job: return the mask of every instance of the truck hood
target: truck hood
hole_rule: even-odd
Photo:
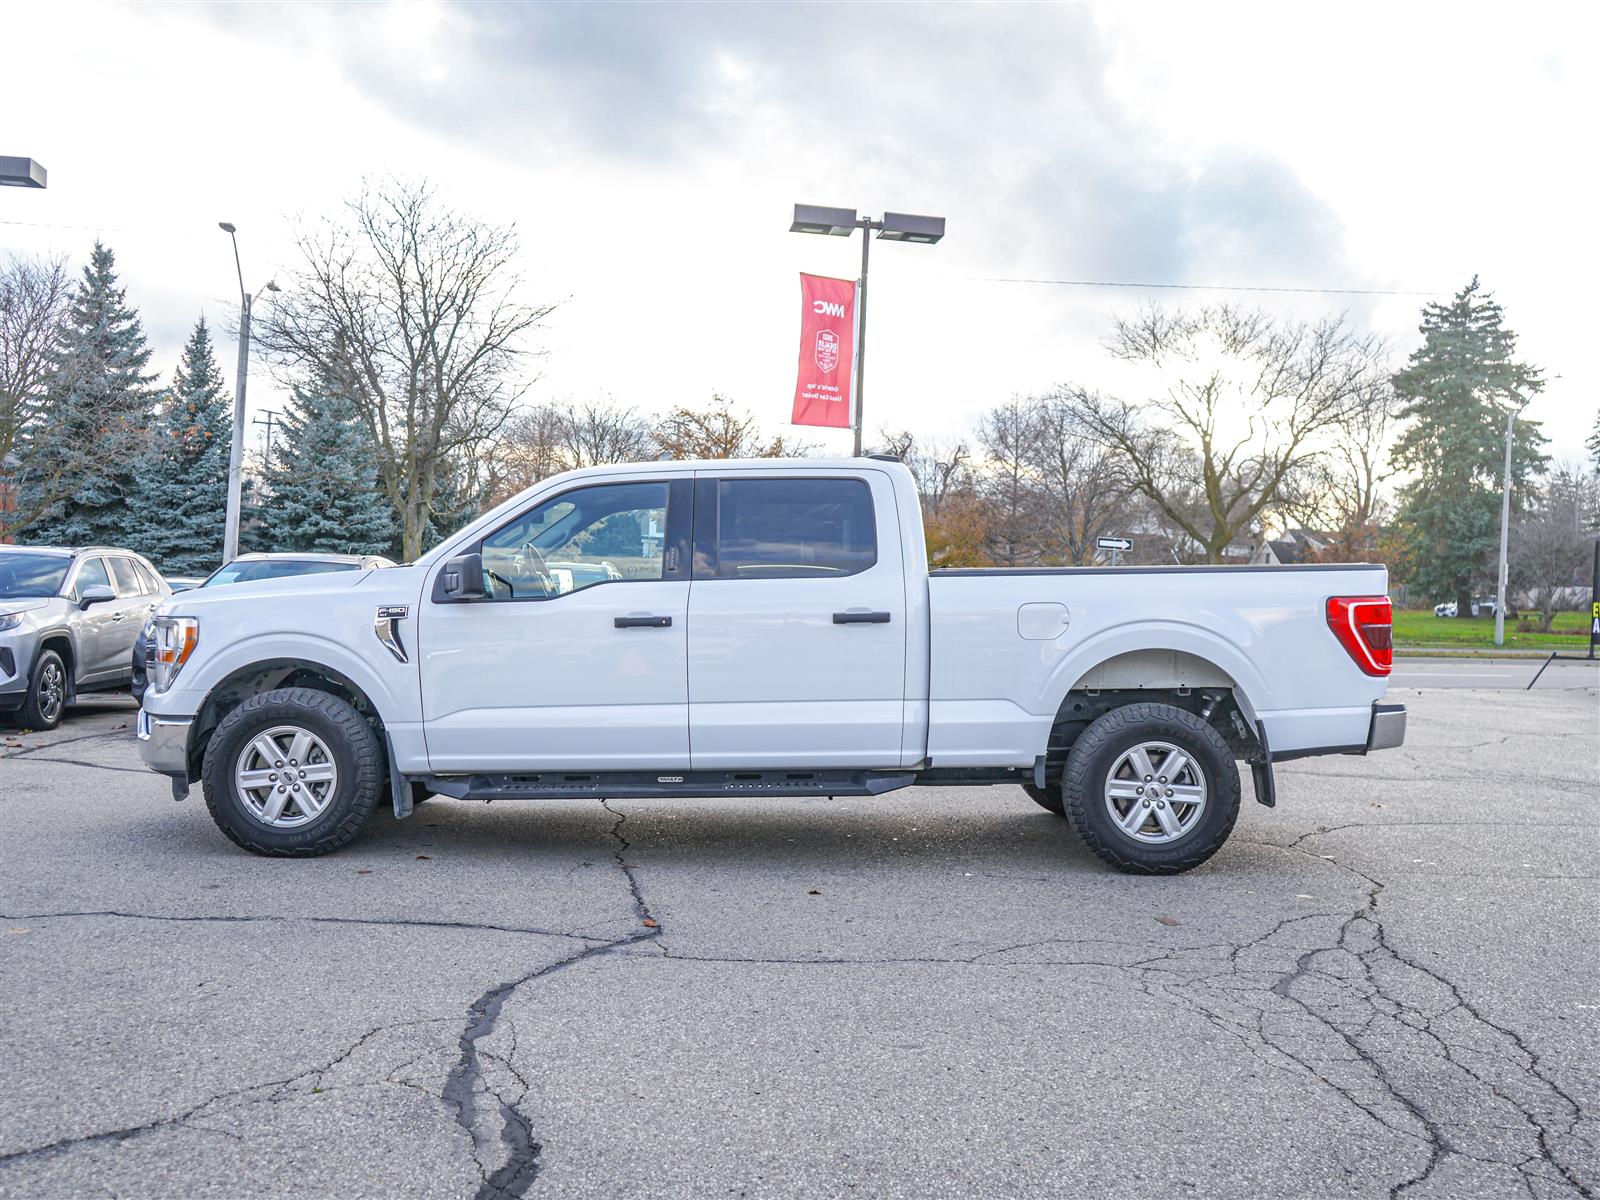
[[[304,597],[342,594],[359,585],[372,571],[355,570],[295,576],[198,588],[175,594],[160,607],[162,614],[198,615],[204,611],[239,600],[280,598],[287,601],[298,601]]]

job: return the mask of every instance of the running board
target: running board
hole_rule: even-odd
[[[708,771],[665,774],[639,772],[548,772],[415,777],[431,792],[460,799],[488,801],[506,799],[700,797],[814,796],[872,796],[912,785],[917,775],[911,771],[795,771]]]

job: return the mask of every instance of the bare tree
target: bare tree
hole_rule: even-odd
[[[717,459],[803,457],[811,451],[808,445],[785,441],[781,435],[768,440],[761,432],[754,416],[735,412],[730,401],[721,395],[715,395],[704,409],[675,408],[662,419],[653,434],[662,454],[671,459]]]
[[[1116,528],[1128,519],[1128,488],[1111,451],[1088,435],[1071,404],[1056,396],[1036,404],[1027,459],[1040,486],[1039,513],[1042,540],[1067,563],[1086,566],[1096,559],[1098,537],[1129,530]]]
[[[1341,316],[1310,323],[1275,320],[1262,313],[1225,305],[1184,312],[1149,306],[1132,319],[1117,319],[1107,346],[1113,357],[1153,373],[1152,395],[1138,404],[1079,388],[1064,388],[1059,396],[1088,435],[1113,451],[1123,479],[1204,550],[1207,561],[1222,562],[1226,548],[1270,512],[1302,471],[1324,451],[1326,441],[1372,399],[1374,377],[1382,371],[1382,347],[1376,338],[1355,333]]]
[[[43,401],[44,388],[58,354],[62,323],[70,307],[74,285],[65,258],[30,259],[13,256],[0,266],[0,475],[29,425],[36,419]]]
[[[1552,470],[1535,506],[1519,517],[1509,545],[1509,565],[1515,585],[1528,591],[1541,616],[1541,629],[1548,632],[1563,589],[1581,593],[1593,552],[1592,538],[1585,532],[1585,510],[1593,505],[1596,479],[1580,468],[1566,464]]]
[[[879,436],[880,448],[874,452],[894,454],[910,470],[916,482],[925,516],[936,515],[947,500],[957,496],[970,497],[976,493],[977,467],[969,443],[963,438],[930,438],[920,441],[913,432],[881,430]]]
[[[604,402],[585,404],[568,409],[561,418],[561,443],[565,452],[566,469],[635,461],[654,457],[657,453],[651,423],[634,409]]]
[[[994,557],[1004,565],[1013,566],[1036,559],[1038,552],[1041,487],[1035,471],[1039,413],[1037,403],[1013,397],[1010,401],[989,411],[981,420],[976,435],[984,456],[978,487],[989,504],[991,546]]]
[[[446,515],[451,480],[469,470],[481,444],[498,431],[526,386],[524,339],[555,307],[522,302],[522,281],[515,268],[519,242],[514,227],[491,226],[441,205],[428,185],[391,181],[349,203],[345,215],[297,236],[300,264],[278,302],[257,318],[255,337],[280,370],[292,377],[325,379],[352,398],[375,443],[380,481],[399,518],[404,557],[420,554],[435,517]]]

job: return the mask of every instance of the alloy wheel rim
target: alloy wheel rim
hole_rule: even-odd
[[[1143,844],[1168,844],[1186,837],[1200,820],[1207,804],[1208,790],[1205,774],[1190,752],[1169,742],[1149,741],[1137,744],[1120,755],[1107,773],[1103,791],[1106,811],[1122,834]]]
[[[271,828],[292,828],[308,824],[321,815],[337,791],[338,769],[328,745],[314,733],[300,726],[280,725],[256,733],[241,751],[235,763],[234,779],[238,796],[253,819]]]
[[[64,705],[65,689],[63,672],[59,665],[53,662],[46,665],[41,675],[40,686],[39,711],[46,721],[53,721],[59,716]]]

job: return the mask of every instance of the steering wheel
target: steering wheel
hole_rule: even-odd
[[[521,548],[521,554],[531,568],[533,574],[537,576],[546,595],[554,595],[556,591],[556,584],[545,557],[539,549],[530,541],[526,541]]]

